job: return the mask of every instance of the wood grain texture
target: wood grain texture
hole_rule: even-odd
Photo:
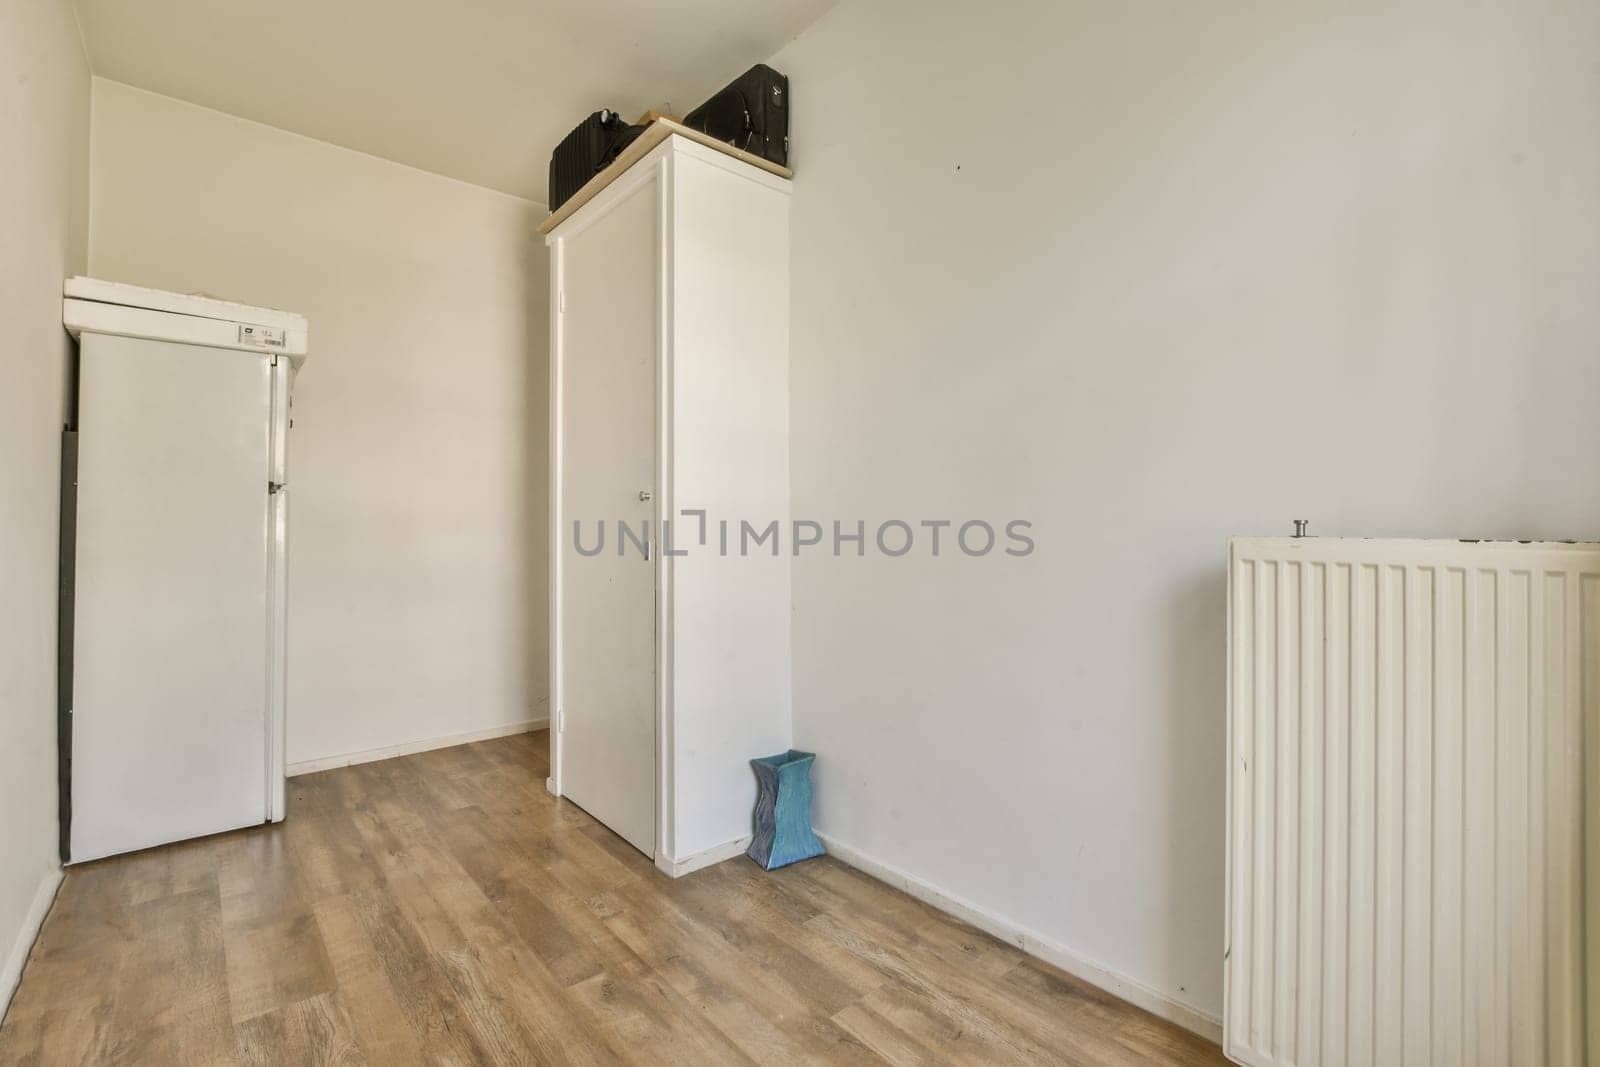
[[[548,737],[542,731],[299,777],[291,782],[288,821],[72,868],[41,933],[0,1034],[0,1064],[93,1062],[291,1064],[747,1062],[1222,1064],[1219,1049],[825,856],[768,874],[742,857],[673,881],[575,806],[545,794]]]

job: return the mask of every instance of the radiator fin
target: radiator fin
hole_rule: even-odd
[[[1241,538],[1233,543],[1230,571],[1228,947],[1226,961],[1225,1049],[1243,1064],[1307,1067],[1382,1065],[1581,1067],[1600,1058],[1600,672],[1600,547],[1588,545]]]

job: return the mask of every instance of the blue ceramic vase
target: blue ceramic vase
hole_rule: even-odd
[[[754,837],[747,854],[767,871],[822,854],[826,851],[811,828],[810,813],[812,793],[810,770],[815,757],[813,753],[790,750],[782,754],[750,760],[758,781],[759,793],[754,815]]]

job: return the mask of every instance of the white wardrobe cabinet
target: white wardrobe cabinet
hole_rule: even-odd
[[[545,224],[551,257],[552,715],[552,792],[570,799],[675,875],[736,855],[748,845],[756,786],[748,760],[790,748],[790,576],[786,542],[742,551],[740,523],[789,530],[788,359],[789,181],[720,149],[659,126]]]

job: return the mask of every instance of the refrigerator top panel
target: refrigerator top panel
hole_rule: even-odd
[[[75,338],[86,332],[183,343],[226,349],[284,354],[297,370],[306,358],[308,325],[304,317],[290,312],[250,306],[199,295],[179,294],[79,276],[68,279],[64,284],[63,324]]]

